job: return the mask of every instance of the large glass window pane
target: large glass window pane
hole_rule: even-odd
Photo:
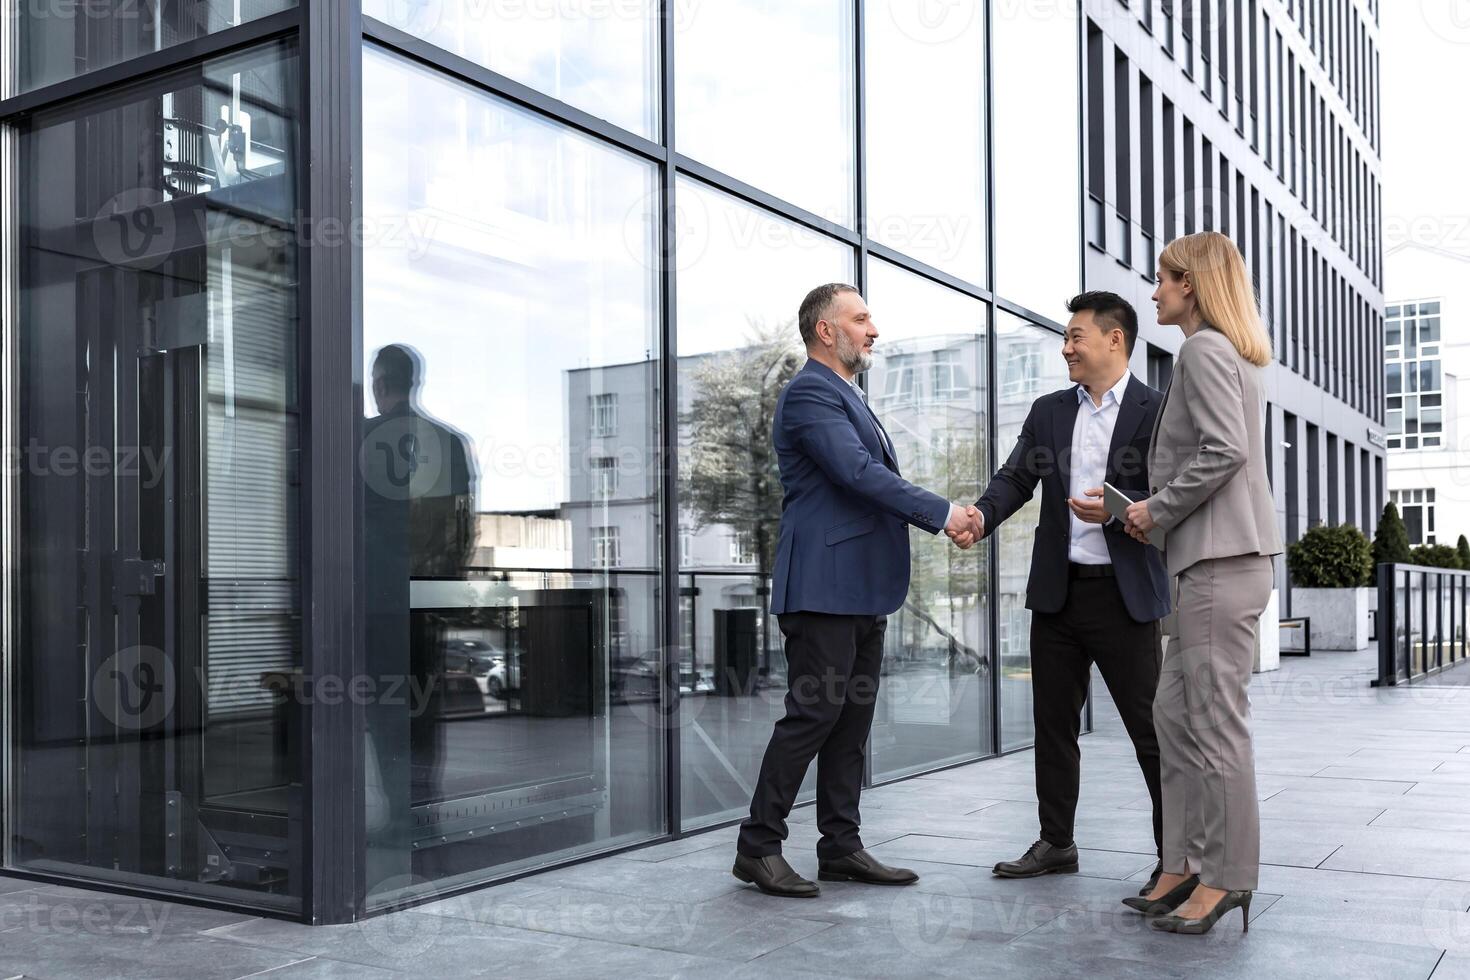
[[[984,155],[985,94],[983,52],[984,11],[981,4],[963,3],[937,7],[942,16],[926,18],[913,0],[882,0],[867,4],[865,21],[868,231],[873,239],[968,281],[982,284],[986,281]]]
[[[15,91],[26,91],[215,33],[297,6],[296,0],[182,0],[171,2],[140,0],[44,0],[20,0],[15,5],[15,72],[9,81]],[[217,120],[207,118],[201,121],[212,128]]]
[[[946,536],[910,530],[911,572],[909,592],[902,607],[888,618],[881,680],[871,740],[874,779],[890,778],[972,758],[990,751],[991,710],[988,634],[988,543],[966,551],[956,548]],[[978,498],[988,471],[986,450],[985,304],[876,258],[869,261],[869,301],[879,334],[874,365],[869,372],[870,403],[890,435],[904,478],[951,500],[965,504]],[[886,379],[897,374],[912,382],[891,387]]]
[[[363,13],[642,136],[657,140],[660,65],[657,3],[653,0],[616,0],[612,2],[569,3],[564,0],[363,0]]]
[[[1034,738],[1030,668],[1030,611],[1024,608],[1040,502],[1039,494],[999,527],[999,563],[997,626],[1002,752],[1030,744]],[[1062,336],[1003,311],[997,313],[997,456],[1008,456],[1036,397],[1068,386],[1067,366],[1061,354]]]
[[[377,116],[365,145],[364,216],[376,235],[364,249],[364,481],[369,675],[407,678],[408,698],[370,704],[366,748],[369,907],[380,906],[423,882],[467,882],[657,835],[662,829],[663,762],[660,711],[659,521],[655,170],[644,161],[370,47],[364,58],[364,97]]]
[[[675,22],[676,66],[677,150],[760,189],[841,224],[852,224],[855,186],[853,80],[854,75],[852,0],[722,0],[692,5]]]
[[[8,802],[13,860],[18,867],[279,909],[298,907],[303,884],[299,701],[288,696],[301,671],[299,564],[299,420],[296,215],[297,79],[295,47],[283,43],[212,61],[117,95],[34,116],[18,126],[18,434],[28,462],[18,470],[18,625],[11,704],[14,795]]]
[[[1077,51],[1078,39],[1076,0],[1018,5],[1009,15],[994,18],[992,45],[994,91],[1007,94],[993,105],[995,185],[999,191],[994,202],[996,237],[994,244],[997,294],[1036,312],[1056,311],[1064,299],[1077,291],[1081,281],[1080,228],[1080,165]]]
[[[772,724],[784,714],[786,667],[781,633],[767,612],[770,576],[781,514],[782,492],[770,432],[777,396],[806,360],[796,324],[796,312],[807,291],[821,283],[853,280],[853,250],[691,180],[681,180],[676,189],[680,214],[678,310],[680,445],[680,603],[682,810],[686,829],[746,813]],[[814,768],[801,792],[808,799],[814,783]]]

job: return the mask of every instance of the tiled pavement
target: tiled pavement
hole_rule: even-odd
[[[828,883],[818,900],[775,900],[741,886],[729,875],[735,830],[726,829],[546,874],[355,925],[322,928],[0,878],[0,977],[387,977],[393,975],[544,977],[1067,976],[1470,978],[1470,691],[1461,686],[1371,690],[1372,654],[1365,652],[1286,660],[1281,671],[1256,677],[1253,690],[1265,865],[1247,936],[1236,914],[1205,938],[1158,935],[1120,905],[1153,866],[1146,797],[1127,741],[1110,705],[1099,705],[1098,732],[1084,740],[1084,780],[1077,837],[1083,849],[1081,874],[1019,883],[993,879],[989,865],[1020,853],[1035,835],[1029,752],[872,790],[864,796],[865,839],[875,854],[923,873],[919,886],[894,890]],[[812,811],[797,812],[788,854],[801,871],[814,874]]]

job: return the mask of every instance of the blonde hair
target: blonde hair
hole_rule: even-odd
[[[1189,274],[1202,318],[1225,335],[1244,359],[1257,366],[1265,366],[1273,359],[1272,342],[1262,322],[1253,287],[1242,256],[1230,238],[1215,232],[1204,232],[1181,237],[1169,243],[1159,257],[1161,267],[1177,275]]]

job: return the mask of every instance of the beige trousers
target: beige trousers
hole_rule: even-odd
[[[1175,580],[1177,623],[1164,658],[1154,705],[1154,721],[1160,745],[1163,822],[1162,865],[1166,873],[1198,873],[1204,885],[1229,890],[1255,889],[1259,878],[1259,820],[1247,690],[1253,669],[1257,620],[1267,604],[1273,583],[1272,559],[1251,555],[1201,561],[1183,570]]]

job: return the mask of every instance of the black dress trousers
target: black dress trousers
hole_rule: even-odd
[[[786,641],[788,684],[784,717],[777,721],[767,748],[753,795],[749,818],[742,823],[737,846],[740,853],[754,857],[778,854],[788,833],[786,820],[811,761],[817,759],[817,823],[822,835],[817,846],[818,859],[833,860],[863,848],[859,832],[859,803],[867,740],[875,708],[887,617],[798,612],[779,615],[778,622]]]
[[[1159,622],[1136,623],[1128,614],[1113,577],[1074,578],[1069,582],[1066,603],[1057,614],[1033,613],[1031,641],[1036,787],[1042,839],[1060,848],[1072,844],[1080,777],[1080,724],[1093,662],[1097,664],[1130,738],[1152,802],[1153,833],[1157,849],[1162,841],[1162,820],[1159,747],[1152,710],[1162,659]]]

